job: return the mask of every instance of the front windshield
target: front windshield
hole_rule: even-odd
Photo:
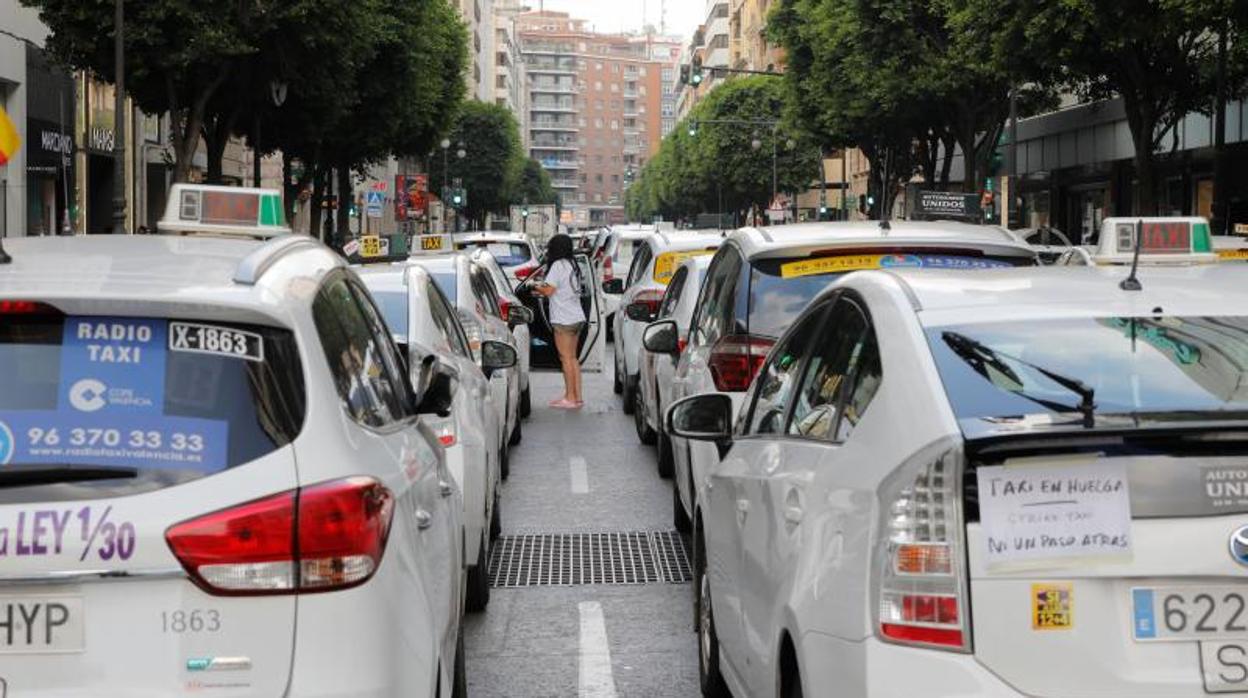
[[[406,343],[409,329],[408,304],[408,293],[404,291],[378,291],[372,290],[371,294],[376,302],[386,324],[397,341]]]
[[[1090,390],[1096,416],[1129,414],[1154,417],[1216,417],[1218,412],[1248,412],[1248,317],[1111,317],[999,322],[929,328],[926,334],[950,403],[968,437],[1029,416],[1044,415],[1065,422],[1078,416],[1082,388]]]

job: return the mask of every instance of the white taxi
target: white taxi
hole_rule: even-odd
[[[709,392],[725,393],[737,408],[771,345],[813,297],[846,272],[863,269],[943,268],[969,271],[1036,264],[1036,252],[1012,233],[997,227],[947,222],[828,222],[741,229],[730,234],[711,263],[701,288],[687,339],[672,380],[672,400]],[[706,471],[720,458],[713,446],[672,438],[676,486],[686,513],[691,515]]]
[[[417,257],[412,259],[428,272],[457,312],[474,357],[479,363],[482,359],[481,346],[488,340],[514,345],[515,339],[511,332],[511,326],[531,320],[533,314],[521,306],[508,307],[508,317],[504,318],[499,303],[500,294],[489,272],[468,253],[456,252],[448,254]],[[521,385],[519,370],[513,367],[493,372],[490,381],[492,396],[502,424],[505,446],[516,446],[522,439],[522,427],[519,412]],[[499,471],[504,479],[509,475],[509,458],[504,450],[505,455]]]
[[[0,694],[15,695],[125,696],[220,692],[238,696],[317,695],[332,696],[463,695],[461,497],[426,418],[450,406],[448,383],[429,379],[413,385],[381,316],[356,276],[339,256],[310,237],[290,234],[281,223],[280,192],[176,184],[160,228],[164,235],[19,238],[4,241],[11,260],[0,265],[0,621]]]
[[[635,414],[640,397],[638,386],[642,349],[641,335],[646,326],[655,319],[667,285],[681,262],[688,258],[714,255],[724,237],[719,231],[713,232],[654,232],[636,243],[628,273],[622,284],[624,290],[620,298],[620,310],[614,315],[615,360],[614,389],[617,394],[622,394],[624,414]],[[654,442],[654,426],[640,418],[637,422],[638,434],[644,444]]]
[[[430,372],[443,373],[455,383],[454,398],[449,414],[430,420],[429,425],[445,450],[447,464],[463,495],[464,552],[467,569],[467,611],[482,611],[488,603],[490,591],[488,568],[491,544],[501,530],[499,470],[503,454],[502,422],[490,391],[490,375],[515,365],[516,353],[511,345],[489,340],[482,342],[480,367],[475,360],[457,314],[426,270],[409,261],[394,263],[373,263],[356,270],[378,307],[414,379]]]
[[[778,339],[738,415],[725,394],[699,395],[674,404],[668,413],[670,431],[725,451],[697,504],[694,538],[703,693],[758,697],[825,694],[829,687],[846,696],[1160,696],[1179,698],[1248,691],[1248,583],[1248,387],[1248,295],[1239,270],[1229,265],[1142,268],[1139,291],[1119,286],[1131,271],[1120,267],[1020,269],[969,274],[922,270],[868,271],[848,275],[817,298]]]
[[[1096,239],[1089,245],[1071,246],[1058,256],[1055,264],[1065,266],[1123,265],[1142,264],[1148,266],[1160,265],[1207,264],[1220,261],[1208,220],[1200,217],[1111,217],[1103,220]]]
[[[517,369],[520,380],[520,394],[519,415],[524,419],[530,415],[532,406],[530,385],[531,369],[531,337],[530,324],[533,320],[531,311],[527,314],[516,313],[517,322],[509,322],[518,354]],[[469,253],[474,261],[482,268],[489,273],[499,294],[498,302],[501,316],[509,319],[513,316],[512,307],[524,307],[515,291],[515,286],[492,254],[482,248]]]
[[[671,442],[662,426],[664,410],[672,401],[672,384],[677,364],[687,342],[689,328],[699,291],[711,260],[710,255],[698,255],[684,260],[669,281],[653,325],[659,326],[652,331],[648,325],[643,335],[648,341],[643,342],[644,350],[640,357],[639,408],[633,416],[639,435],[645,440],[648,432],[657,443],[659,476],[669,479],[673,474],[673,459]],[[675,487],[673,487],[675,518],[678,528],[685,530],[688,520]]]

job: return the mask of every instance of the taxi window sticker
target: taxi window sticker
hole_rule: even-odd
[[[259,334],[222,326],[208,324],[185,322],[170,322],[169,327],[169,347],[171,351],[212,355],[258,362],[264,362],[263,339]]]
[[[1072,585],[1068,583],[1043,583],[1031,585],[1032,619],[1032,630],[1068,630],[1073,628],[1073,613],[1072,604],[1073,594]]]
[[[689,259],[697,257],[710,255],[715,253],[716,249],[701,249],[687,251],[662,253],[656,258],[653,275],[655,281],[666,285],[674,275],[679,266]]]
[[[847,255],[813,258],[781,264],[780,270],[782,278],[792,278],[833,273],[842,273],[859,270],[897,268],[966,269],[982,269],[1005,268],[1013,266],[1007,261],[975,257],[948,255],[901,254],[888,254],[886,255]]]

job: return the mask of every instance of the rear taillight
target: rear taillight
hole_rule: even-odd
[[[383,557],[393,512],[393,498],[388,489],[372,478],[356,477],[296,489],[175,524],[166,531],[167,544],[194,581],[202,590],[215,595],[254,595],[304,593],[342,589],[362,584],[374,574]]]
[[[470,348],[473,354],[474,359],[478,357],[483,339],[482,331],[480,323],[469,313],[462,309],[457,309],[458,314]]]
[[[507,320],[509,316],[509,310],[511,305],[510,301],[500,297],[498,300],[498,303],[502,319]]]
[[[687,346],[688,342],[687,338],[682,337],[677,340],[677,354],[683,354],[683,353]]]
[[[881,527],[875,555],[877,632],[882,639],[897,643],[970,652],[969,611],[966,578],[961,493],[962,453],[942,442],[940,449],[930,449],[897,470],[880,488]]]
[[[774,339],[748,335],[731,335],[720,339],[712,348],[708,361],[709,368],[717,390],[721,392],[743,392],[747,390],[764,361],[768,352],[775,343]]]
[[[515,276],[518,280],[525,280],[535,272],[539,267],[534,264],[526,264],[526,265],[518,267],[513,272]]]
[[[453,422],[447,421],[439,427],[434,430],[441,444],[445,448],[453,447],[457,441]]]
[[[603,281],[609,281],[614,279],[613,266],[612,258],[606,255],[603,259]]]
[[[32,301],[12,300],[0,300],[0,315],[35,315],[58,314],[61,312],[51,306],[41,303]]]
[[[653,318],[657,317],[664,297],[664,291],[660,289],[646,289],[637,292],[631,302],[645,305],[648,309],[649,315]]]

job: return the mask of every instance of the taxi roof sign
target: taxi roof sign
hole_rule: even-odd
[[[170,192],[164,215],[157,225],[158,232],[179,235],[198,234],[253,238],[268,238],[291,233],[284,220],[281,192],[277,190],[194,184],[174,184]]]
[[[1136,250],[1136,234],[1140,231],[1140,264],[1200,264],[1217,262],[1218,256],[1214,253],[1209,222],[1201,217],[1114,217],[1105,219],[1102,223],[1098,244],[1091,256],[1093,262],[1100,265],[1131,264]]]

